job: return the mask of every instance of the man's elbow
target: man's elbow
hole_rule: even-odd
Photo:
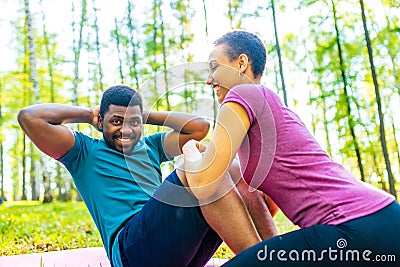
[[[30,115],[29,108],[24,108],[20,110],[17,115],[17,119],[20,126],[23,127],[26,123],[27,122],[30,120]]]
[[[200,121],[199,119],[199,124],[198,129],[194,135],[193,133],[193,139],[197,140],[195,141],[200,141],[205,138],[209,131],[210,125],[210,124],[207,120],[203,119],[201,119]]]

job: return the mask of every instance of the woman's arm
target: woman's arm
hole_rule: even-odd
[[[185,163],[185,170],[188,183],[192,191],[200,201],[206,199],[214,194],[217,190],[221,181],[224,176],[244,139],[250,126],[250,121],[246,111],[240,104],[233,102],[227,102],[221,106],[217,120],[217,124],[212,136],[211,140],[201,158],[201,159],[194,162],[185,159],[190,155],[186,155],[184,149]]]

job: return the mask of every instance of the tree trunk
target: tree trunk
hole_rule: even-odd
[[[39,200],[39,192],[38,188],[39,186],[37,176],[38,178],[37,171],[37,162],[35,159],[34,155],[36,150],[32,142],[31,141],[30,146],[31,162],[30,166],[31,192],[31,200]]]
[[[393,131],[395,146],[397,157],[398,163],[399,169],[400,167],[400,155],[399,142],[397,141],[396,130],[396,129],[393,118],[391,118],[392,131]]]
[[[389,54],[392,66],[392,70],[394,79],[394,85],[397,90],[397,91],[400,96],[400,80],[399,76],[400,72],[398,66],[398,60],[396,59],[396,55],[397,51],[392,47],[398,48],[396,42],[388,42],[386,46],[385,46]],[[387,13],[387,11],[383,2],[381,0],[385,14],[386,24],[387,22],[386,30],[388,35],[386,40],[390,40],[390,38],[392,34],[396,34],[394,30],[392,28],[392,21]]]
[[[3,139],[4,139],[2,130],[3,128],[3,123],[2,104],[2,93],[3,89],[2,84],[0,79],[0,181],[1,185],[0,192],[0,201],[2,201],[6,200],[6,198],[4,192],[4,168],[3,149]]]
[[[282,57],[280,47],[278,34],[276,18],[275,5],[274,0],[271,0],[271,5],[273,17],[274,32],[275,38],[275,44],[277,52],[279,64],[279,71],[281,80],[281,84],[283,95],[284,102],[286,106],[288,106],[287,93],[286,89],[284,76],[283,71]]]
[[[135,10],[130,0],[128,0],[128,20],[129,38],[129,42],[131,46],[131,51],[132,55],[131,56],[132,62],[133,63],[129,64],[130,68],[130,72],[129,74],[132,79],[132,77],[134,78],[136,90],[140,90],[139,77],[137,70],[138,61],[137,52],[137,45],[134,39],[135,32],[137,36],[137,32],[134,26],[132,19],[131,10]]]
[[[81,0],[81,9],[82,7],[81,13],[80,20],[79,24],[78,37],[76,37],[75,30],[75,20],[72,24],[73,32],[73,40],[74,62],[74,68],[73,87],[73,91],[72,104],[78,106],[79,104],[79,94],[78,92],[80,75],[79,77],[79,69],[80,57],[83,44],[83,29],[86,24],[87,20],[87,0]],[[65,184],[71,184],[70,176],[65,176]],[[65,198],[71,197],[71,192],[69,191],[65,191]],[[72,8],[73,14],[75,7],[73,1],[72,4]],[[67,189],[65,190],[70,190],[71,186],[65,188]],[[76,128],[79,130],[79,123]]]
[[[152,78],[154,89],[153,87],[154,94],[156,97],[155,109],[158,111],[161,105],[159,95],[157,90],[158,86],[157,79],[157,73],[159,69],[158,58],[157,59],[158,49],[158,45],[157,40],[159,36],[158,35],[158,29],[159,25],[157,23],[159,18],[157,5],[160,5],[160,1],[156,0],[153,1],[153,2],[152,33],[152,41],[151,46],[153,50],[152,65],[153,80]],[[157,130],[161,129],[159,128],[161,127],[157,126]]]
[[[159,18],[161,24],[160,25],[161,45],[162,51],[162,55],[163,61],[162,59],[164,85],[165,91],[165,98],[167,109],[169,112],[171,110],[169,96],[169,83],[168,79],[167,60],[167,52],[165,36],[165,26],[161,6],[162,2],[160,2],[158,6]]]
[[[44,44],[46,55],[47,67],[49,79],[50,99],[48,100],[52,103],[56,102],[55,101],[55,90],[53,72],[54,74],[53,65],[53,59],[50,47],[49,40],[46,27],[46,17],[42,7],[43,32]],[[51,188],[51,178],[49,170],[46,168],[43,172],[44,197],[43,202],[48,203],[52,202],[53,198]],[[47,158],[43,154],[42,158],[42,162],[48,162]],[[42,0],[40,0],[40,5],[42,5]],[[48,164],[44,164],[45,166]]]
[[[74,71],[73,86],[72,90],[73,90],[72,104],[74,105],[78,105],[79,103],[78,99],[79,75],[79,68],[80,56],[82,48],[83,42],[83,29],[85,24],[87,20],[86,15],[86,0],[82,0],[82,5],[81,20],[80,18],[78,37],[76,37],[75,30],[75,21],[72,22],[73,34],[73,40],[74,62]],[[74,2],[72,2],[72,12],[74,13],[75,8],[74,6]]]
[[[378,113],[380,125],[379,124],[380,130],[380,136],[381,144],[386,166],[390,189],[390,193],[397,198],[395,187],[395,182],[394,177],[392,173],[390,161],[388,153],[385,135],[384,116],[383,116],[381,99],[380,96],[379,87],[375,70],[373,59],[372,47],[367,26],[365,13],[363,0],[360,0],[361,11],[364,31],[367,45],[369,59],[372,75],[374,85],[376,100],[378,108]]]
[[[215,126],[217,117],[218,109],[218,105],[214,91],[211,86],[211,93],[213,100],[213,122],[212,129],[215,129]],[[205,23],[206,42],[208,45],[209,41],[208,22],[207,9],[207,8],[205,0],[203,0],[204,19]]]
[[[243,14],[239,12],[239,10],[243,3],[243,0],[228,0],[228,14],[227,14],[231,29],[238,29],[242,28],[242,18]]]
[[[98,79],[98,84],[99,85],[94,88],[95,94],[94,105],[98,105],[100,101],[99,94],[100,96],[99,91],[102,93],[104,91],[103,74],[103,68],[101,62],[101,51],[100,46],[101,48],[99,33],[99,27],[97,21],[97,9],[95,6],[95,0],[93,0],[94,23],[94,25],[93,26],[95,30],[96,41],[95,39],[96,57],[96,63]]]
[[[25,13],[27,36],[28,45],[29,65],[29,75],[33,90],[34,103],[36,104],[40,103],[40,90],[38,80],[38,75],[36,57],[36,46],[35,46],[32,20],[32,16],[30,10],[30,5],[29,0],[24,0],[25,8]],[[35,175],[31,177],[32,185],[32,200],[39,200],[40,194],[40,184],[39,177],[38,173],[30,172]],[[33,152],[33,148],[31,151]]]
[[[19,168],[17,160],[13,163],[12,174],[13,177],[12,182],[13,180],[12,187],[12,199],[15,201],[19,200],[19,188],[20,190],[19,179],[20,175],[19,174]],[[12,152],[12,156],[14,159],[18,159],[18,147],[16,144],[13,148]],[[17,144],[19,141],[19,130],[16,130],[15,135],[16,137],[17,135]]]
[[[371,147],[372,151],[371,156],[372,156],[374,171],[375,169],[376,174],[380,179],[381,186],[383,190],[387,192],[386,184],[384,175],[379,166],[378,159],[377,154],[378,156],[378,151],[376,151],[375,146],[375,145],[372,140],[370,133],[368,129],[365,125],[361,125],[363,128],[363,132],[366,134],[368,142],[369,147]],[[357,111],[359,115],[357,116],[361,117],[361,111],[359,106],[357,106]],[[375,122],[374,125],[376,126]]]
[[[334,17],[334,24],[336,35],[336,41],[338,52],[341,73],[343,85],[343,95],[345,99],[346,103],[346,110],[348,118],[347,119],[349,128],[353,142],[355,151],[357,157],[357,161],[360,173],[361,180],[365,182],[365,177],[359,145],[356,136],[355,131],[355,127],[351,109],[349,95],[347,90],[349,86],[347,80],[346,69],[343,58],[342,49],[341,37],[339,29],[335,3],[334,4],[334,0],[331,0],[333,13]]]
[[[124,84],[123,64],[122,59],[120,46],[121,46],[119,29],[118,24],[117,18],[115,16],[114,19],[115,27],[113,36],[114,36],[116,43],[117,52],[118,56],[119,66],[118,66],[120,82],[122,84]]]
[[[27,170],[26,161],[26,136],[23,132],[22,145],[23,145],[22,150],[22,193],[21,200],[27,200],[26,180],[26,174]],[[31,165],[33,161],[33,155],[31,158]],[[33,183],[32,187],[34,185]]]
[[[205,0],[202,0],[203,6],[204,17],[205,25],[206,42],[207,44],[209,43],[209,39],[208,24],[207,12],[207,8]]]

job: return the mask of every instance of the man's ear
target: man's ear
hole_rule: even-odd
[[[104,131],[103,130],[103,120],[100,114],[98,116],[98,120],[97,125],[100,132]]]

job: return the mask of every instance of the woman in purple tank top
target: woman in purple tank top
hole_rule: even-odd
[[[209,74],[207,83],[213,87],[221,105],[216,126],[210,143],[201,157],[193,159],[190,151],[197,150],[197,143],[189,142],[184,146],[185,168],[188,183],[196,197],[202,201],[215,197],[231,162],[238,155],[243,178],[253,188],[264,192],[272,211],[275,205],[295,224],[299,226],[299,230],[269,238],[239,254],[227,263],[226,266],[400,266],[400,206],[393,196],[372,186],[358,180],[340,164],[331,159],[318,143],[298,116],[283,104],[278,95],[260,84],[266,61],[266,49],[258,35],[245,31],[233,31],[222,36],[214,43],[215,47],[209,57]]]

